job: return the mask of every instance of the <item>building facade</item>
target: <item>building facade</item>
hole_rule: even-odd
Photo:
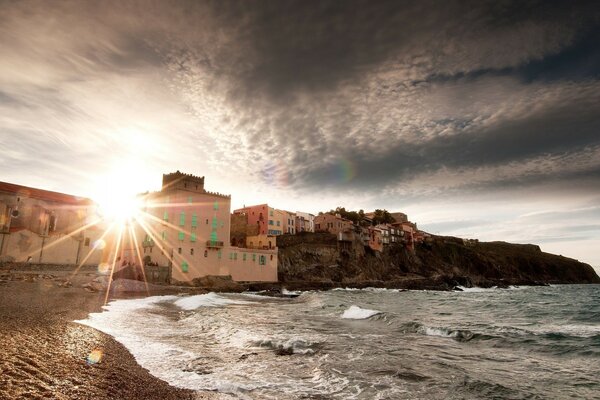
[[[230,245],[230,196],[206,191],[204,187],[204,178],[177,172],[163,175],[163,186],[161,191],[143,195],[144,209],[135,226],[141,249],[140,253],[145,264],[160,265],[168,265],[172,267],[172,279],[179,281],[187,281],[208,275],[231,275],[232,279],[238,281],[277,281],[277,249],[249,249]],[[261,219],[256,214],[250,214],[255,224],[260,228]],[[127,256],[131,258],[136,256],[135,249],[129,249]]]
[[[333,214],[324,213],[319,215],[315,217],[314,221],[315,227],[315,231],[326,231],[330,233],[337,235],[341,232],[352,229],[353,225],[352,221],[343,218],[338,214],[333,215]]]
[[[0,260],[20,262],[29,262],[45,264],[99,264],[102,259],[104,246],[98,245],[105,231],[97,212],[97,208],[94,202],[88,199],[61,193],[18,185],[0,181]]]
[[[313,214],[297,211],[296,214],[296,232],[314,232],[315,228],[314,221],[315,217]]]
[[[296,214],[292,212],[288,211],[283,211],[283,233],[286,234],[295,234],[296,232]]]

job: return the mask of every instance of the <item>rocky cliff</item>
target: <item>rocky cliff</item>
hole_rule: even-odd
[[[542,252],[538,246],[514,244],[502,242],[466,242],[459,238],[434,236],[430,242],[417,245],[414,254],[400,245],[390,245],[381,253],[365,248],[357,237],[354,241],[338,242],[334,235],[320,233],[278,237],[279,257],[279,279],[289,288],[327,288],[343,286],[362,287],[368,286],[433,289],[451,289],[457,286],[474,286],[487,287],[494,286],[572,283],[600,283],[600,279],[591,266],[572,259]]]

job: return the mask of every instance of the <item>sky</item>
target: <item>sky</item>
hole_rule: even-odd
[[[162,174],[178,170],[206,177],[206,189],[232,195],[232,208],[267,202],[277,208],[316,212],[344,206],[348,209],[404,211],[422,229],[432,233],[540,245],[543,250],[576,258],[600,268],[600,6],[593,1],[192,1],[0,1],[0,180],[94,198],[160,189]]]

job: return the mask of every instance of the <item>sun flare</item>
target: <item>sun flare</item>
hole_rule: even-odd
[[[136,218],[141,210],[143,202],[139,197],[137,189],[131,184],[132,180],[129,174],[121,172],[115,172],[106,175],[101,178],[95,189],[96,193],[93,197],[98,206],[98,216],[107,221],[114,221],[123,223]]]

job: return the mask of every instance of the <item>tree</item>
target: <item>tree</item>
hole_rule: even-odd
[[[374,212],[373,220],[373,224],[376,225],[384,223],[391,223],[395,222],[395,220],[390,213],[386,210],[376,209]]]

